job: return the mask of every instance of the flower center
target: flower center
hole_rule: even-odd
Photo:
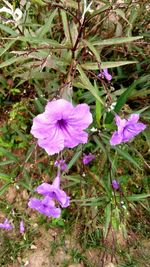
[[[67,124],[66,120],[62,119],[57,121],[58,127],[62,129],[63,128],[65,128]]]

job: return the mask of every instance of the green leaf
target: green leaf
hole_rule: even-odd
[[[114,9],[114,12],[121,17],[128,23],[129,23],[129,22],[126,17],[124,11],[121,9]]]
[[[122,37],[114,38],[103,40],[97,41],[93,41],[92,44],[96,46],[96,45],[101,46],[106,46],[120,44],[130,42],[131,42],[144,38],[141,36],[138,36],[134,37]]]
[[[67,169],[69,170],[75,163],[80,156],[81,156],[82,152],[81,150],[78,150],[74,155],[70,162],[69,163]]]
[[[3,68],[8,66],[14,63],[25,61],[25,60],[29,58],[25,58],[24,56],[16,57],[17,56],[13,57],[12,57],[9,59],[0,64],[0,68]]]
[[[139,201],[143,199],[148,198],[150,197],[150,194],[133,194],[135,195],[127,196],[126,195],[127,200],[132,201]]]
[[[125,159],[127,160],[139,169],[142,170],[142,169],[139,165],[130,154],[126,151],[116,146],[115,148],[113,145],[112,149],[116,150],[118,153],[120,155]]]
[[[19,161],[18,160],[18,158],[12,154],[12,153],[8,151],[4,148],[0,147],[0,156],[5,156],[10,159],[14,161],[15,162]]]
[[[4,166],[7,165],[15,163],[14,162],[14,160],[5,160],[0,162],[0,166]]]
[[[11,30],[13,29],[5,25],[1,24],[0,25],[0,29],[13,36],[18,34],[13,30]]]
[[[82,82],[85,87],[85,89],[88,89],[95,98],[103,105],[104,105],[104,102],[103,101],[100,97],[95,89],[95,87],[93,86],[88,78],[80,66],[78,64],[77,68],[80,74],[80,78]]]
[[[24,180],[20,180],[22,181],[18,181],[18,185],[19,184],[31,192],[35,193],[34,192],[33,190],[28,183]]]
[[[102,106],[101,102],[96,99],[96,119],[98,127],[100,128],[100,121],[102,113]],[[96,82],[97,81],[94,81],[94,85],[96,92],[97,90],[97,95],[99,91],[98,92],[98,88]]]
[[[5,190],[6,192],[8,188],[11,183],[12,182],[9,182],[7,183],[0,188],[0,197],[4,192],[5,194]]]
[[[42,38],[48,31],[49,33],[53,25],[52,22],[55,17],[57,13],[57,9],[55,9],[50,15],[48,19],[45,24],[46,25],[44,25],[41,27],[37,36],[40,38]]]
[[[4,173],[0,173],[0,179],[7,181],[11,182],[9,181],[11,181],[11,176],[9,176],[9,175]]]
[[[71,35],[69,28],[70,25],[69,24],[68,19],[66,13],[66,11],[65,13],[62,9],[61,11],[61,15],[63,26],[64,33],[68,44],[69,41],[70,46],[72,44]]]
[[[45,112],[44,111],[44,106],[43,105],[37,97],[34,101],[34,102],[39,113]]]
[[[17,37],[17,41],[18,40],[25,42],[36,44],[40,44],[39,45],[43,44],[51,46],[54,48],[68,48],[68,46],[65,46],[52,39],[44,38],[42,38],[34,37],[30,35],[25,37],[23,36],[21,36]]]
[[[136,87],[137,85],[143,82],[147,81],[147,80],[149,77],[149,75],[145,75],[147,76],[142,77],[139,79],[134,81],[128,89],[124,92],[123,93],[119,98],[116,105],[114,110],[116,111],[114,112],[119,112],[120,110],[126,102],[128,98]]]
[[[106,206],[105,211],[105,217],[104,232],[104,238],[106,238],[108,233],[109,228],[111,220],[111,203],[110,203]]]
[[[6,44],[2,50],[2,52],[0,54],[1,57],[7,50],[9,50],[10,47],[14,45],[13,44],[17,41],[15,40],[11,40],[10,42],[6,43]]]
[[[142,83],[148,80],[146,79],[149,79],[149,75],[147,75],[142,77],[137,80],[136,80],[122,93],[118,99],[116,106],[115,106],[114,110],[116,113],[120,113],[119,112],[126,102],[128,98],[133,92],[138,84]],[[112,122],[114,115],[113,117],[112,113],[107,113],[106,120],[105,118],[105,123],[108,124]]]
[[[31,3],[36,4],[40,6],[45,6],[47,4],[43,2],[45,1],[40,0],[31,0]]]
[[[116,62],[101,62],[101,69],[110,68],[122,66],[130,64],[134,64],[139,62],[135,61],[118,61]],[[87,70],[91,69],[89,70],[99,70],[99,67],[97,62],[87,62],[83,64],[81,64],[81,66],[82,68]]]
[[[92,43],[86,40],[83,40],[84,45],[86,45],[88,47],[95,57],[98,63],[99,62],[100,64],[101,61],[99,53],[93,45]],[[98,64],[97,65],[98,67]]]
[[[88,22],[97,15],[101,13],[110,8],[110,4],[106,4],[108,5],[105,5],[93,12],[92,12],[91,16],[87,19]]]

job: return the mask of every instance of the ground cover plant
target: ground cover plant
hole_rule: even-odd
[[[65,1],[35,0],[9,1],[3,0],[0,4],[0,31],[1,35],[0,56],[0,159],[0,234],[1,238],[0,247],[0,266],[90,266],[112,267],[117,266],[150,266],[149,247],[149,241],[150,153],[150,104],[149,43],[149,26],[148,21],[149,1],[114,0],[110,1],[105,0],[99,1],[75,0]]]

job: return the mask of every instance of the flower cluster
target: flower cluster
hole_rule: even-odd
[[[46,152],[50,155],[61,152],[65,147],[72,148],[82,143],[86,143],[88,139],[88,134],[84,131],[92,122],[92,115],[87,104],[80,104],[75,107],[69,102],[63,99],[58,99],[60,100],[55,100],[50,102],[46,105],[44,113],[40,114],[33,119],[33,124],[31,129],[31,133],[32,133],[34,137],[38,139],[38,145],[43,148],[44,148]]]
[[[60,217],[61,213],[61,211],[60,207],[56,207],[55,204],[56,200],[62,208],[65,208],[69,206],[70,199],[65,192],[61,189],[60,188],[60,175],[57,175],[52,184],[44,183],[43,183],[37,187],[35,191],[39,194],[43,196],[43,198],[42,199],[32,198],[29,201],[28,206],[36,210],[42,214],[46,215],[48,217],[52,217],[56,218]]]

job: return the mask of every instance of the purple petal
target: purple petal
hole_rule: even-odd
[[[9,221],[7,220],[9,219],[5,219],[4,223],[0,223],[0,228],[8,230],[12,230],[13,228],[13,227]]]
[[[38,145],[43,148],[45,149],[45,150],[48,154],[49,155],[55,155],[53,154],[58,153],[64,149],[64,137],[59,128],[58,127],[56,128],[54,127],[52,131],[49,132],[49,137],[44,139],[38,139]]]
[[[55,118],[57,120],[66,119],[64,120],[68,119],[68,116],[73,113],[74,108],[72,104],[72,103],[69,102],[64,99],[58,99],[60,100],[56,100],[49,102],[48,103],[45,108],[45,110],[46,114],[49,116],[49,120],[50,122],[52,117],[52,119]]]
[[[121,131],[125,126],[127,122],[126,119],[122,119],[117,115],[115,115],[115,118],[116,124]]]
[[[115,131],[112,136],[110,140],[110,144],[113,146],[120,144],[122,141],[122,135],[121,135],[116,131]]]
[[[50,193],[53,189],[53,186],[47,183],[43,183],[37,187],[35,191],[42,195],[46,195],[45,196],[49,194],[49,191]]]
[[[72,148],[78,145],[83,143],[83,144],[87,143],[88,138],[88,134],[86,132],[82,131],[80,131],[68,125],[67,126],[64,130],[63,128],[64,142],[64,146],[70,148]]]
[[[57,175],[52,184],[52,186],[56,188],[60,188],[60,177],[61,176]]]
[[[83,158],[83,164],[86,165],[90,163],[95,157],[95,156],[90,153],[87,155],[85,154]]]
[[[66,193],[64,192],[66,191],[64,191],[59,188],[60,184],[60,178],[58,175],[53,182],[53,184],[51,185],[47,183],[44,183],[37,187],[36,191],[40,194],[44,195],[45,196],[49,196],[50,198],[55,200],[59,202],[59,203],[63,208],[69,206],[69,201],[70,197],[68,197]]]
[[[103,74],[105,78],[109,81],[113,80],[112,79],[112,77],[109,73],[107,68],[103,70]]]
[[[36,198],[30,198],[29,203],[28,201],[28,205],[29,207],[37,210],[41,205],[41,200]]]
[[[77,105],[74,109],[73,113],[69,115],[69,116],[67,120],[68,124],[74,128],[75,127],[76,129],[83,130],[87,128],[92,122],[93,120],[91,112],[90,114],[90,109],[88,105],[86,104],[81,104]]]
[[[34,209],[41,213],[42,214],[47,215],[45,216],[57,218],[60,217],[61,213],[61,209],[56,207],[55,208],[55,204],[54,202],[50,197],[46,196],[44,199],[40,200],[35,198],[31,198],[28,204],[29,207]]]
[[[140,115],[138,114],[131,114],[129,118],[127,120],[128,124],[136,124],[138,122]]]
[[[129,141],[130,139],[137,135],[146,128],[146,127],[147,126],[142,123],[136,123],[138,124],[128,125],[126,126],[123,132],[123,137],[122,141],[125,142]]]
[[[25,231],[24,222],[25,221],[21,220],[20,225],[20,232],[22,235]]]

